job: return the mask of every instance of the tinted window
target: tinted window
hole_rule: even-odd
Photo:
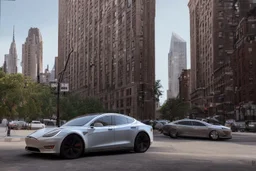
[[[134,119],[132,118],[127,118],[128,122],[128,124],[135,122],[134,121]]]
[[[128,124],[128,118],[121,116],[114,116],[114,123],[115,125],[119,125]]]
[[[102,126],[107,126],[112,125],[111,116],[104,116],[100,118],[93,122],[96,123],[100,123],[104,125]]]
[[[70,121],[63,125],[64,126],[83,126],[89,122],[97,116],[99,115],[87,115],[89,116],[79,117],[81,118],[76,118]]]
[[[191,125],[192,125],[191,121],[181,121],[175,124],[184,125],[190,126]]]
[[[206,125],[200,122],[193,121],[193,125],[196,126],[206,126]]]

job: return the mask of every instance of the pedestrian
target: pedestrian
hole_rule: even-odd
[[[7,128],[6,126],[7,132],[7,136],[10,136],[11,130],[9,122],[9,119],[7,122]]]

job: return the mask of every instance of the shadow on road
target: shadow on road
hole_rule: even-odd
[[[80,159],[88,157],[96,157],[109,156],[124,155],[133,154],[133,152],[125,150],[125,151],[123,150],[119,150],[121,151],[115,151],[99,152],[86,153],[80,158],[78,159]],[[62,158],[58,155],[50,154],[32,153],[27,153],[19,155],[22,157],[34,159],[49,160],[66,160]]]
[[[241,145],[256,145],[256,136],[246,135],[247,134],[241,135],[237,134],[239,135],[234,134],[232,138],[233,139],[220,139],[216,141],[212,140],[208,139],[210,138],[206,138],[188,137],[179,137],[174,139],[169,137],[162,134],[160,134],[154,139],[157,141],[161,141],[163,140],[173,142],[179,142],[196,141],[209,142],[216,143],[220,142],[229,143],[233,143]]]

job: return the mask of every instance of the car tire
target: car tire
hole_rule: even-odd
[[[175,129],[171,130],[170,129],[169,136],[172,138],[177,138],[178,136],[178,131]]]
[[[147,151],[150,146],[151,142],[150,143],[150,138],[147,133],[143,132],[141,132],[136,136],[134,146],[134,151],[137,153],[143,153]]]
[[[214,130],[210,132],[209,137],[211,140],[215,140],[215,141],[219,139],[219,135],[217,131]]]
[[[65,138],[62,142],[60,150],[60,156],[65,159],[75,159],[81,157],[84,151],[84,145],[83,141],[81,137],[75,134],[71,134],[66,137]]]

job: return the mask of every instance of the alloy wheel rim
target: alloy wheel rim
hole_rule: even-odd
[[[63,145],[63,149],[65,154],[71,157],[74,157],[80,154],[82,149],[82,143],[80,139],[77,137],[73,136],[71,137],[70,137],[65,141]]]
[[[176,137],[177,133],[177,131],[175,130],[171,133],[172,137]]]
[[[218,137],[218,133],[215,131],[214,130],[211,134],[211,138],[213,139],[217,139]]]
[[[143,151],[147,150],[147,149],[149,146],[149,140],[148,136],[147,136],[144,134],[143,134],[138,137],[138,141],[137,145],[140,150]]]

